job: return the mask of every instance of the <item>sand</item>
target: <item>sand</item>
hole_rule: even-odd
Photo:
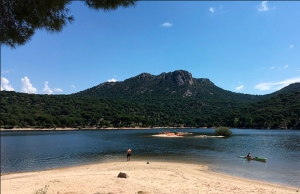
[[[122,161],[118,162],[103,163],[74,167],[34,172],[7,174],[1,176],[1,193],[6,194],[32,194],[46,186],[48,187],[47,194],[115,194],[120,193],[124,194],[167,193],[215,193],[213,194],[222,193],[228,194],[235,193],[242,194],[257,193],[262,194],[266,193],[287,194],[291,193],[295,194],[300,192],[299,188],[289,187],[251,180],[239,178],[217,173],[210,171],[207,166],[193,164],[162,162],[150,162],[147,165],[147,161]],[[116,178],[120,172],[126,173],[129,177],[127,178]]]
[[[167,138],[171,137],[173,138],[176,137],[174,138],[179,137],[180,138],[184,136],[171,135],[163,134],[156,134],[158,135],[153,135],[151,136],[158,137],[169,137]]]

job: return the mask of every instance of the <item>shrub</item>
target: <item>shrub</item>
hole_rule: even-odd
[[[215,134],[215,135],[220,136],[224,136],[228,137],[232,135],[232,134],[231,130],[227,127],[218,127],[217,129],[216,127]]]
[[[35,194],[46,194],[49,187],[49,185],[45,185],[45,187],[37,190],[33,193]]]

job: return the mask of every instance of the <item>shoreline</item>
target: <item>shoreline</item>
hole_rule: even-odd
[[[133,127],[117,128],[110,127],[106,128],[100,128],[93,127],[89,128],[18,128],[8,129],[0,128],[0,131],[75,131],[99,130],[142,130],[161,129],[184,129],[182,130],[189,129],[197,129],[194,127],[155,127],[151,128],[147,127],[137,127],[131,128]],[[201,129],[208,129],[206,128],[198,128]],[[212,128],[207,128],[210,129],[214,129]]]
[[[205,165],[171,162],[162,162],[150,161],[148,165],[146,161],[120,161],[116,162],[111,162],[101,163],[47,170],[30,172],[22,172],[5,174],[1,175],[1,193],[33,193],[37,190],[48,186],[47,194],[68,193],[76,194],[83,193],[142,193],[146,194],[155,193],[238,193],[244,194],[253,193],[295,193],[300,192],[299,188],[287,186],[254,180],[246,179],[221,173],[214,172],[210,171],[209,167]],[[127,178],[116,178],[120,172],[126,173],[129,177]]]

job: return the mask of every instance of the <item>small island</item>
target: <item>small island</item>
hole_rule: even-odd
[[[166,131],[162,131],[158,133],[160,134],[153,135],[151,136],[164,137],[183,137],[185,135],[189,135],[193,133],[185,132],[178,132],[175,130],[174,132]]]

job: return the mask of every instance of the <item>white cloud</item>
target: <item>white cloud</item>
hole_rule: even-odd
[[[22,85],[21,92],[28,93],[37,93],[37,89],[33,87],[31,83],[30,82],[30,81],[26,75],[25,77],[21,79]]]
[[[274,89],[278,90],[293,83],[300,82],[300,77],[294,77],[296,78],[292,78],[288,79],[278,82],[261,83],[255,86],[254,88],[260,90],[274,90]]]
[[[53,88],[53,91],[59,92],[63,92],[63,90],[59,88]]]
[[[210,13],[211,11],[213,14],[215,9],[212,7],[210,7],[209,9]]]
[[[160,26],[165,27],[170,27],[174,25],[168,22],[165,23]]]
[[[9,84],[9,80],[3,77],[1,79],[1,92],[2,90],[11,91],[15,91],[15,89]]]
[[[291,45],[288,47],[293,48],[294,48],[294,45]]]
[[[46,82],[45,80],[43,92],[47,94],[53,94],[53,91],[49,88],[47,80]]]
[[[117,82],[117,79],[113,78],[108,80],[106,81],[108,82]]]
[[[271,70],[275,68],[276,67],[272,67],[270,68]]]
[[[269,3],[268,5],[267,1],[262,1],[262,2],[258,7],[258,11],[269,11]]]
[[[286,68],[289,66],[289,65],[288,64],[283,67]]]
[[[9,70],[3,70],[2,73],[9,73],[11,71]]]
[[[75,85],[71,85],[72,88],[76,88]]]
[[[243,89],[244,87],[244,85],[239,85],[241,86],[236,87],[236,91],[237,89],[238,91]]]

